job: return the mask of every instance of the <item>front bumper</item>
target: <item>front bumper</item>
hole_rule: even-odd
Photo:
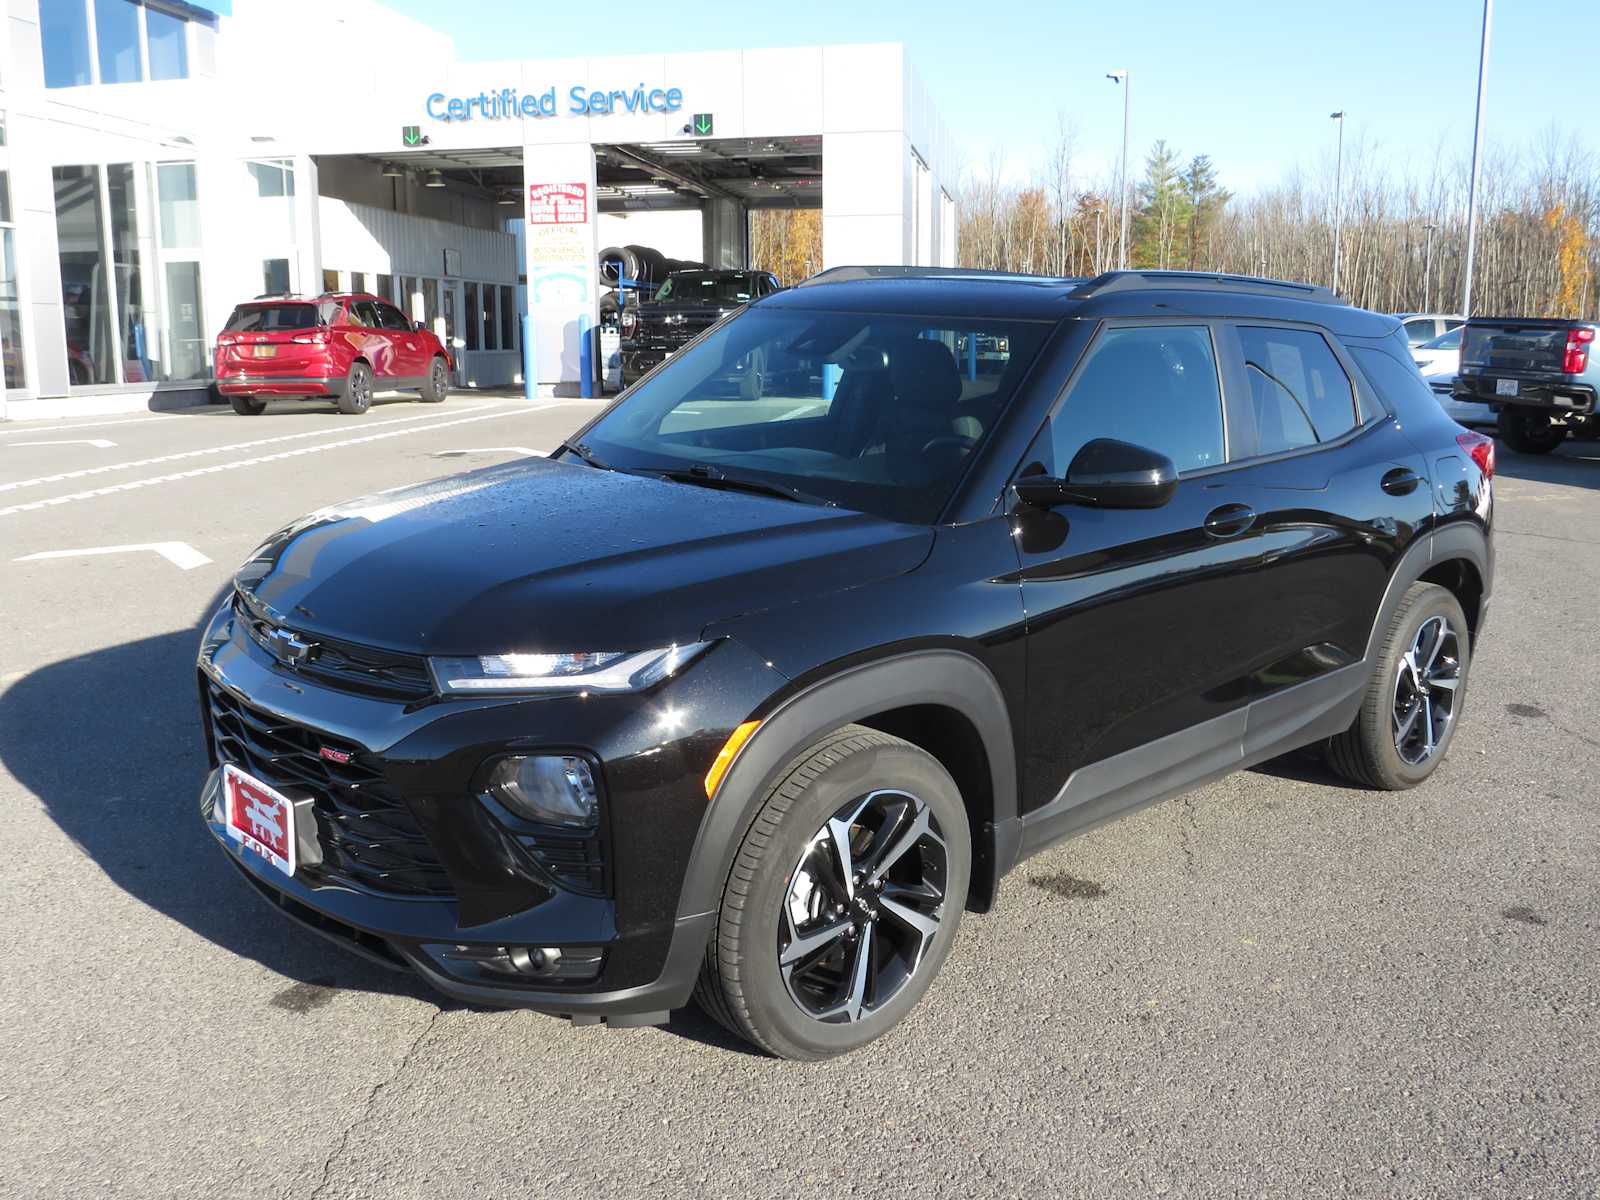
[[[656,1023],[689,1000],[715,914],[678,911],[682,882],[707,804],[700,781],[730,729],[746,717],[779,677],[736,642],[729,641],[653,692],[617,697],[401,702],[341,691],[286,668],[234,626],[243,622],[227,604],[214,617],[202,641],[199,666],[214,767],[203,788],[199,813],[219,845],[255,890],[291,919],[369,959],[413,970],[441,992],[464,1001],[626,1024]],[[327,874],[303,855],[294,877],[283,873],[227,834],[219,801],[221,762],[211,696],[221,692],[311,743],[353,749],[380,775],[369,787],[400,795],[427,836],[453,886],[435,894],[404,894]],[[603,776],[608,887],[589,895],[520,864],[470,788],[485,759],[512,749],[522,753],[542,747],[591,754]],[[577,959],[598,953],[597,971],[585,978],[554,981],[490,970],[480,955],[552,946]],[[704,715],[686,726],[695,732],[663,741],[661,715],[667,710]],[[286,791],[306,787],[260,761],[238,764]],[[307,836],[327,848],[319,816]]]

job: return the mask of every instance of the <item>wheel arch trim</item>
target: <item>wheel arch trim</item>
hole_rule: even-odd
[[[1406,549],[1392,572],[1369,631],[1364,660],[1369,666],[1375,663],[1381,650],[1381,640],[1406,590],[1435,567],[1451,560],[1463,560],[1476,571],[1483,587],[1480,603],[1479,632],[1486,619],[1492,581],[1493,553],[1487,532],[1476,523],[1456,522],[1444,525],[1421,535]]]
[[[936,649],[901,654],[844,669],[804,688],[775,707],[737,753],[720,782],[702,818],[681,886],[677,915],[679,920],[716,910],[739,843],[768,791],[798,754],[831,731],[883,711],[917,705],[935,705],[952,709],[970,722],[981,740],[989,762],[995,840],[1003,842],[1017,825],[1016,757],[1009,707],[994,675],[973,656],[956,650]],[[999,844],[991,852],[997,879],[1012,862]],[[974,845],[974,872],[981,856]]]

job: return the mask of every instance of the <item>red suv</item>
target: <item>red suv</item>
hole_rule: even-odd
[[[326,293],[313,299],[294,296],[263,297],[237,306],[215,345],[216,387],[240,415],[260,415],[269,398],[334,398],[341,413],[366,413],[376,390],[416,389],[425,402],[436,403],[446,399],[451,364],[448,351],[434,334],[408,320],[395,305],[367,293]]]

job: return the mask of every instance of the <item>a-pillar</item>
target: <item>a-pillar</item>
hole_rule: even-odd
[[[526,223],[525,247],[528,309],[534,331],[535,369],[538,383],[576,385],[580,377],[580,330],[593,329],[598,317],[596,170],[592,145],[585,143],[525,144],[523,204]]]

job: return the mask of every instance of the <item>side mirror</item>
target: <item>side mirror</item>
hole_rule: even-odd
[[[1019,478],[1012,484],[1019,499],[1031,506],[1046,508],[1069,504],[1108,508],[1158,508],[1168,503],[1176,487],[1178,470],[1170,458],[1154,450],[1114,439],[1102,438],[1087,442],[1074,457],[1064,478],[1036,475]]]
[[[430,332],[428,324],[422,320],[417,320],[412,323],[413,331],[420,333],[425,333]]]

